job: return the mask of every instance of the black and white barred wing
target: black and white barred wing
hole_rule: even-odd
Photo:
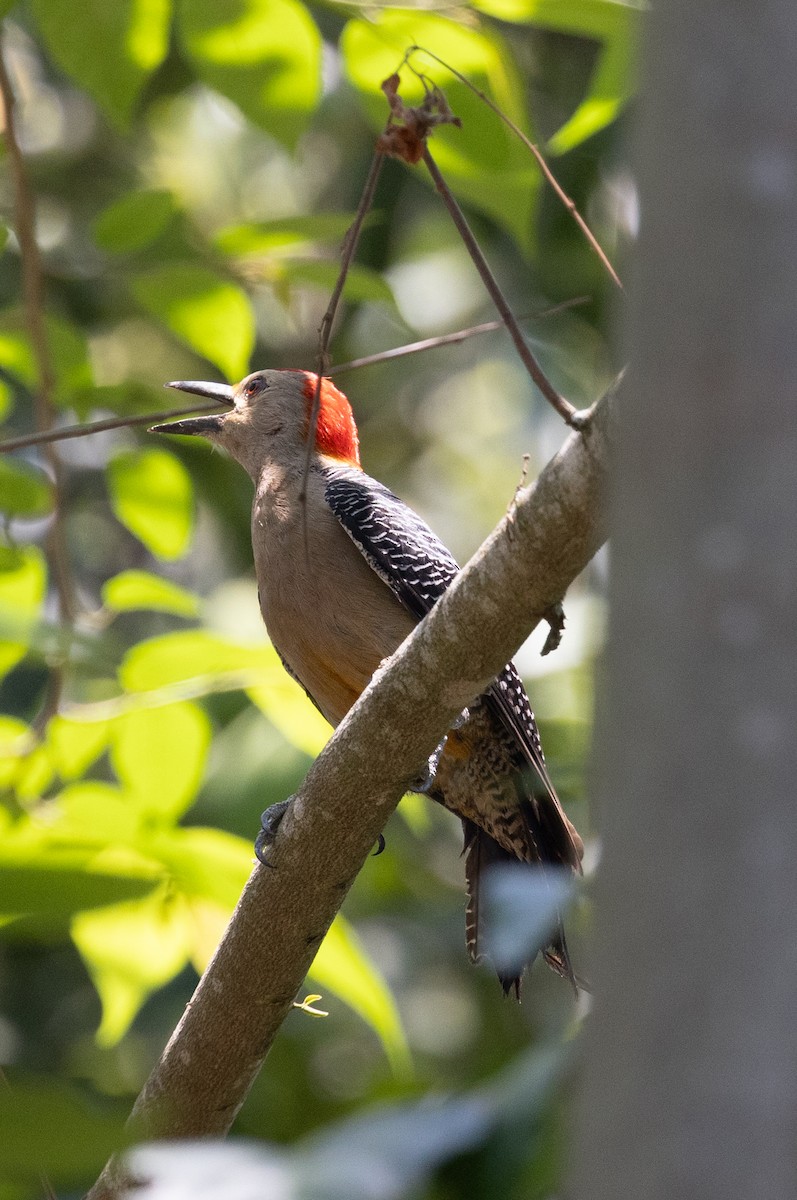
[[[458,572],[458,565],[448,550],[421,518],[387,488],[361,471],[345,467],[325,469],[326,482],[325,497],[332,511],[372,568],[388,586],[400,602],[420,621],[446,590]]]
[[[459,568],[452,555],[423,520],[387,488],[358,469],[343,467],[325,468],[326,483],[325,496],[329,506],[367,561],[400,601],[419,621],[425,616],[458,574]],[[536,723],[526,692],[513,663],[509,663],[487,690],[483,699],[495,716],[511,733],[531,776],[528,787],[536,821],[551,852],[552,859],[579,869],[579,854],[546,767]]]

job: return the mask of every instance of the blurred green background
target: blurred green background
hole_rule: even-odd
[[[90,1184],[212,952],[253,861],[251,845],[261,810],[293,791],[330,731],[280,667],[259,622],[249,540],[250,483],[239,468],[205,446],[156,442],[138,429],[59,443],[60,485],[41,449],[5,456],[0,464],[0,1064],[0,1199],[40,1194],[42,1171],[64,1193]],[[3,57],[16,98],[16,132],[35,199],[55,425],[165,410],[181,400],[161,387],[170,378],[236,379],[258,366],[313,368],[318,330],[386,108],[379,86],[415,42],[461,71],[546,151],[555,172],[620,270],[636,227],[635,193],[623,151],[640,11],[612,0],[492,0],[435,10],[276,0],[33,1],[3,5]],[[565,984],[537,964],[527,979],[521,1008],[504,1000],[492,971],[468,966],[463,935],[464,887],[459,823],[423,799],[408,797],[386,829],[387,852],[365,866],[306,984],[327,1018],[296,1011],[286,1024],[234,1129],[269,1148],[257,1166],[303,1194],[333,1194],[332,1178],[348,1179],[340,1194],[541,1197],[557,1194],[567,1156],[568,1083],[580,1017]],[[562,442],[566,430],[533,389],[503,331],[340,375],[359,422],[364,466],[416,508],[464,562],[504,512],[528,459],[531,477]],[[552,381],[578,407],[599,397],[620,363],[607,338],[620,302],[609,279],[520,141],[448,71],[419,50],[412,65],[442,88],[464,127],[436,132],[431,147]],[[386,162],[332,340],[333,364],[492,319],[490,300],[422,169]],[[602,557],[569,592],[565,641],[556,655],[541,660],[542,630],[518,653],[556,784],[572,818],[590,842],[586,792],[595,662],[602,642]],[[26,323],[12,172],[6,150],[1,185],[5,229],[0,267],[0,409],[3,439],[32,431],[40,368]],[[62,537],[77,614],[67,621],[53,578],[51,544]],[[586,974],[584,903],[570,914],[574,957]],[[366,1170],[387,1145],[394,1148],[389,1171]],[[411,102],[423,93],[405,67],[401,93]],[[253,1165],[225,1159],[225,1180]]]

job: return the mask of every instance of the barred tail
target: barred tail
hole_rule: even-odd
[[[504,849],[491,836],[470,820],[463,818],[465,869],[467,892],[466,925],[466,946],[471,961],[476,963],[482,960],[490,948],[485,944],[484,917],[482,906],[481,884],[484,872],[493,864],[518,862],[518,856]],[[555,933],[542,953],[548,965],[570,983],[577,996],[578,982],[571,963],[561,919],[559,919]],[[514,991],[515,997],[519,1002],[523,975],[536,958],[536,952],[519,974],[507,974],[495,968],[505,996]]]

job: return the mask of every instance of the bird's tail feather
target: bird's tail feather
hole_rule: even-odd
[[[465,869],[467,893],[466,924],[466,943],[469,956],[473,963],[481,961],[488,950],[485,942],[481,887],[484,872],[495,863],[517,863],[518,857],[504,849],[491,836],[470,820],[463,819]],[[578,995],[578,982],[571,963],[561,918],[551,942],[541,951],[549,966],[568,981]],[[524,971],[534,962],[535,954],[518,974],[503,972],[496,967],[496,972],[505,994],[513,992],[519,1001]]]

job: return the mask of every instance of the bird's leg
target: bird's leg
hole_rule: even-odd
[[[446,734],[428,759],[424,772],[410,784],[408,790],[416,793],[427,794],[433,785],[438,765],[443,753],[447,739]]]
[[[267,861],[266,854],[268,850],[274,843],[278,829],[293,798],[291,795],[285,800],[274,804],[264,811],[261,816],[261,829],[255,840],[254,849],[257,859],[265,866],[271,867],[273,865]],[[385,839],[381,832],[378,836],[377,848],[374,856],[381,854],[385,848]]]
[[[267,861],[265,856],[267,851],[275,841],[277,830],[293,798],[292,796],[271,806],[261,814],[261,829],[255,841],[254,849],[257,859],[265,866],[272,866]]]
[[[424,773],[409,786],[408,790],[421,794],[428,794],[434,782],[438,766],[446,745],[448,734],[446,734],[435,749],[429,758]],[[468,720],[470,716],[469,708],[465,708],[452,724],[450,732],[459,730]],[[473,706],[479,705],[478,699]]]

